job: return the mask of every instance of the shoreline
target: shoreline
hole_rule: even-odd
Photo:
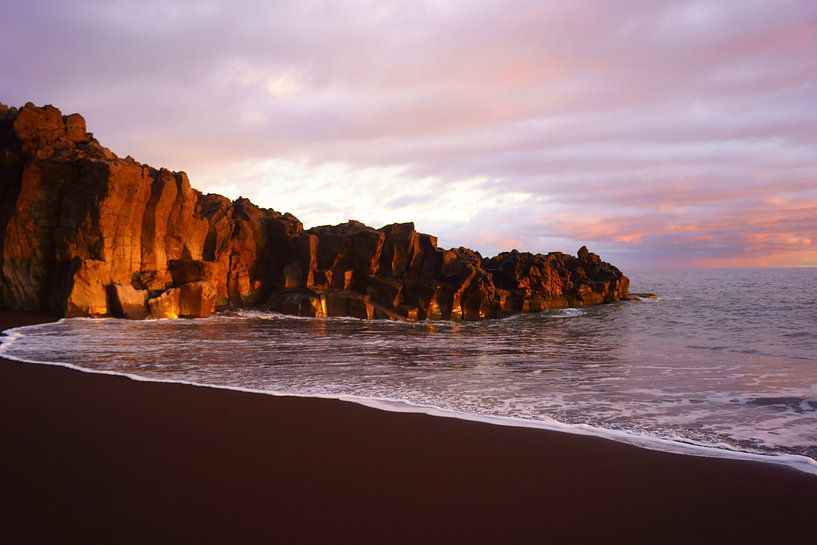
[[[67,363],[19,359],[7,356],[0,350],[0,360],[8,360],[23,364],[52,366],[71,370],[76,372],[119,377],[139,382],[162,384],[175,384],[193,387],[285,398],[319,399],[349,403],[387,412],[417,414],[497,426],[532,429],[581,436],[594,437],[649,450],[691,456],[757,462],[785,467],[817,477],[817,460],[798,454],[767,454],[747,452],[703,444],[644,435],[637,435],[629,432],[580,424],[568,424],[553,420],[552,425],[545,421],[501,416],[494,416],[459,412],[429,405],[419,405],[396,399],[376,398],[348,395],[334,395],[302,394],[294,392],[261,390],[232,386],[153,378],[122,372],[90,369]],[[0,331],[3,334],[17,327]]]
[[[684,440],[636,434],[631,432],[600,427],[584,424],[570,424],[554,420],[550,422],[539,420],[461,412],[430,405],[419,405],[398,399],[378,398],[340,394],[303,394],[295,392],[260,390],[235,386],[153,378],[122,372],[91,369],[68,363],[60,362],[27,360],[6,356],[0,347],[0,360],[5,359],[21,363],[59,367],[78,372],[120,377],[139,382],[163,384],[176,384],[194,387],[287,398],[322,399],[350,403],[388,412],[399,413],[422,414],[438,418],[449,418],[457,420],[500,426],[533,429],[580,436],[594,437],[649,450],[683,455],[755,462],[782,466],[817,477],[817,461],[807,456],[798,454],[749,452]],[[4,328],[2,317],[0,317],[0,335],[18,328],[65,320],[45,315],[33,314],[35,322]],[[314,318],[286,316],[287,319],[309,320]],[[72,318],[82,320],[117,319],[107,317],[103,318]],[[355,318],[342,317],[335,319],[348,320],[359,320]],[[203,320],[218,317],[214,315]]]
[[[772,463],[695,456],[650,450],[602,438],[403,412],[391,412],[341,400],[273,396],[212,387],[129,380],[123,377],[3,359],[0,363],[2,414],[3,522],[14,543],[102,542],[295,543],[543,543],[610,542],[633,543],[813,542],[817,533],[817,477]],[[0,318],[2,329],[43,322],[48,316],[4,312]]]

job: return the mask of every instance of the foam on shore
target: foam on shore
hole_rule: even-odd
[[[531,419],[460,412],[429,405],[420,405],[396,399],[343,395],[266,390],[229,385],[210,384],[191,381],[145,377],[138,374],[107,370],[92,369],[61,361],[41,361],[21,358],[8,353],[8,348],[28,330],[44,327],[52,324],[38,324],[8,329],[2,332],[4,338],[0,339],[0,357],[24,363],[56,366],[87,373],[116,376],[142,382],[176,384],[273,396],[326,399],[348,402],[384,411],[403,413],[416,413],[495,425],[537,429],[602,438],[647,449],[678,454],[776,464],[817,476],[817,461],[805,456],[790,454],[761,454],[734,450],[725,445],[709,445],[678,438],[664,438],[582,424],[570,424],[551,419]]]

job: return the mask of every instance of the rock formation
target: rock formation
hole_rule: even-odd
[[[576,258],[562,253],[534,254],[511,251],[486,260],[467,248],[439,249],[435,237],[417,232],[411,222],[374,229],[355,221],[305,230],[297,217],[258,207],[243,197],[234,201],[193,190],[185,174],[142,165],[130,157],[120,158],[94,140],[80,114],[64,116],[54,106],[36,107],[30,103],[19,109],[0,107],[0,307],[17,310],[45,310],[64,316],[110,315],[131,318],[204,317],[221,308],[263,308],[300,316],[345,316],[407,320],[439,319],[474,320],[569,306],[592,305],[626,299],[629,281],[620,271],[583,247]]]

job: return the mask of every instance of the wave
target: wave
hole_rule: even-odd
[[[26,358],[9,352],[19,340],[25,338],[27,333],[48,329],[53,323],[13,328],[3,332],[4,337],[0,346],[0,357],[25,363],[57,366],[81,372],[122,377],[141,382],[167,383],[268,395],[276,397],[292,397],[330,399],[353,403],[380,410],[404,413],[419,413],[428,415],[496,425],[538,429],[607,439],[647,449],[678,454],[749,461],[782,465],[817,476],[817,460],[802,455],[781,453],[771,454],[749,452],[737,450],[726,444],[710,444],[676,436],[660,437],[651,434],[608,428],[586,424],[566,423],[552,418],[540,417],[536,419],[459,411],[428,404],[421,404],[395,398],[326,393],[307,393],[295,391],[263,389],[176,379],[166,379],[141,375],[137,373],[85,367],[67,362]],[[204,319],[213,321],[230,320],[236,318],[274,320],[300,320],[300,318],[249,311],[241,311],[233,315],[219,315]],[[803,408],[803,399],[760,399],[760,405],[785,403]],[[81,318],[72,320],[100,320],[97,318]],[[65,323],[64,319],[56,323]],[[346,321],[355,319],[342,318]]]

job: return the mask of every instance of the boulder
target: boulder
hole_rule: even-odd
[[[179,316],[189,318],[203,318],[212,314],[215,310],[215,299],[216,295],[214,287],[209,282],[193,282],[184,284],[179,287]]]
[[[129,284],[116,283],[107,286],[108,298],[109,303],[108,308],[108,312],[112,315],[118,317],[134,319],[145,319],[148,315],[148,310],[146,303],[148,296],[148,290],[138,290]]]
[[[63,312],[65,317],[104,316],[108,314],[108,306],[107,289],[102,279],[106,278],[106,263],[98,260],[83,260],[70,276],[70,288]]]
[[[148,299],[147,304],[149,309],[150,317],[157,319],[174,319],[179,317],[180,309],[180,288],[172,288],[153,298]]]

